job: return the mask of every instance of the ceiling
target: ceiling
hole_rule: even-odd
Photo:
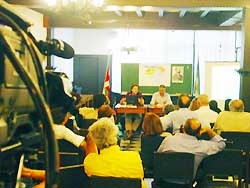
[[[250,8],[250,0],[105,0],[104,6],[100,9],[96,9],[89,7],[72,6],[62,7],[50,7],[46,5],[44,0],[8,0],[6,1],[12,4],[26,6],[44,14],[48,21],[50,27],[90,28],[137,28],[160,29],[179,29],[202,30],[240,30],[241,26],[244,8]]]

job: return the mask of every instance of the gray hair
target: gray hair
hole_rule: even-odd
[[[238,99],[236,100],[234,100],[230,101],[229,106],[229,110],[233,112],[244,112],[244,102],[242,100]]]
[[[118,129],[114,123],[108,118],[105,117],[100,119],[94,123],[89,127],[89,131],[90,135],[94,142],[97,146],[98,149],[102,149],[107,148],[118,143],[117,142]]]

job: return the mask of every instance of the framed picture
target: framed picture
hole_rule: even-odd
[[[184,66],[172,66],[172,77],[171,75],[172,79],[172,83],[183,83],[184,77]]]

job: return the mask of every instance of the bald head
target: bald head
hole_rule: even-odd
[[[187,119],[184,126],[184,133],[185,133],[192,136],[197,136],[199,133],[201,129],[201,124],[197,119],[193,118],[189,119]]]
[[[242,100],[238,99],[239,100],[234,100],[230,101],[229,106],[229,110],[233,112],[244,112],[244,104]]]
[[[203,94],[199,96],[198,99],[199,102],[201,106],[208,106],[209,104],[209,99],[208,95],[204,94]]]

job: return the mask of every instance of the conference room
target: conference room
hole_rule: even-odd
[[[153,188],[176,187],[202,187],[206,188],[235,187],[249,187],[250,131],[249,119],[250,105],[249,83],[250,57],[247,52],[250,48],[250,2],[246,0],[180,0],[156,1],[140,0],[0,0],[0,63],[0,147],[0,187],[76,187],[91,188],[108,187],[130,188],[143,187]],[[172,141],[179,135],[193,137],[200,145],[196,147],[194,143],[188,150],[177,141]],[[199,154],[198,161],[195,148],[200,148]],[[173,143],[176,148],[168,147],[169,143]],[[198,106],[193,109],[195,101]],[[101,161],[106,156],[106,162]]]

